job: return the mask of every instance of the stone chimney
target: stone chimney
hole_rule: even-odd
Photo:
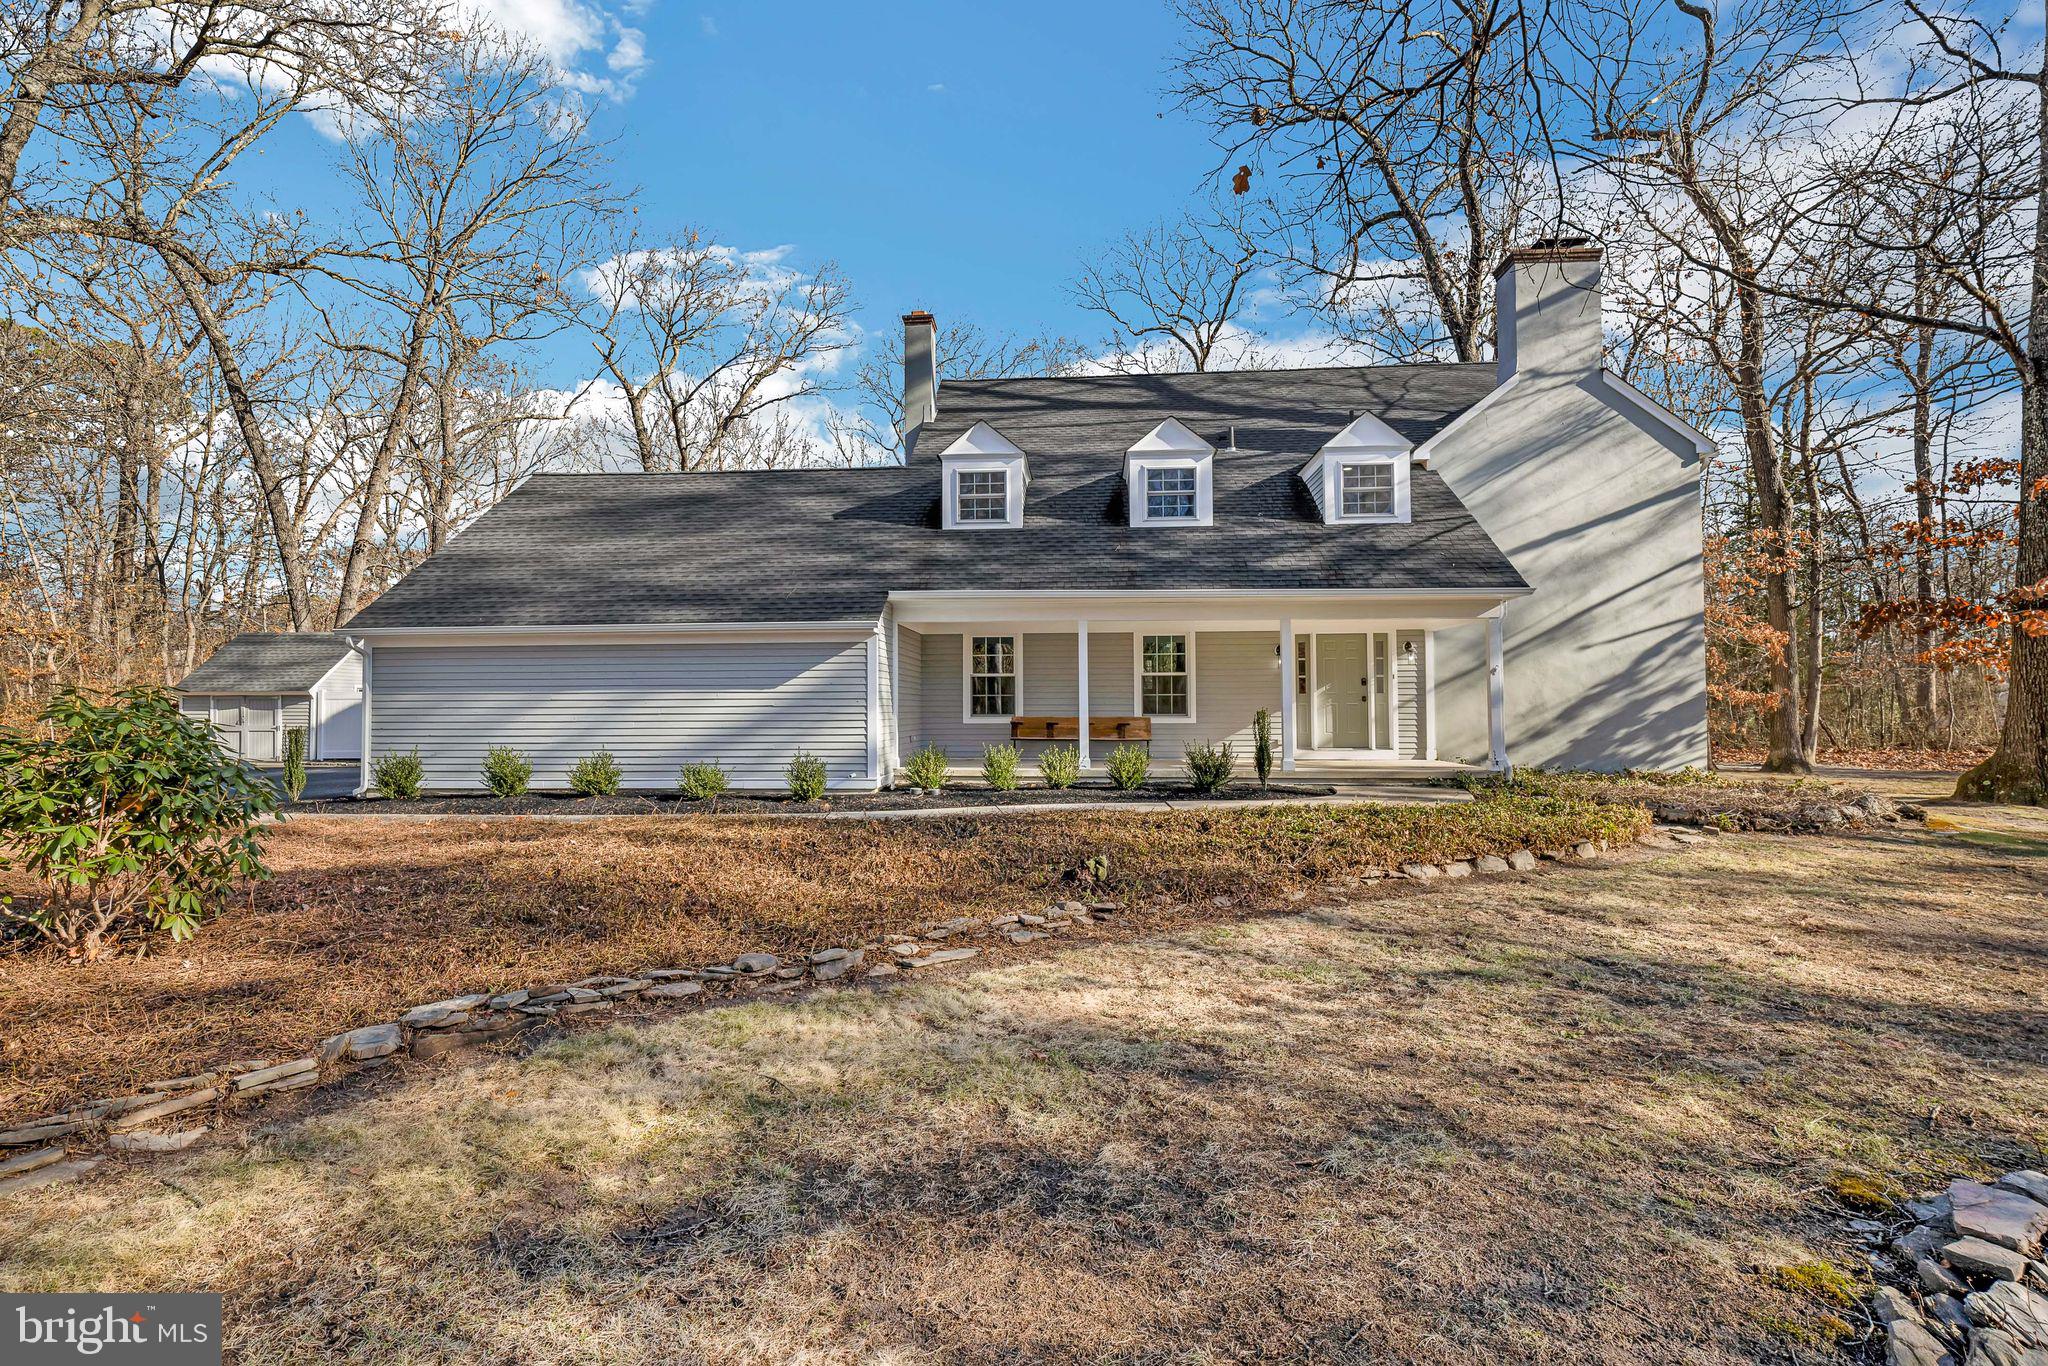
[[[1605,359],[1601,319],[1603,249],[1583,236],[1538,239],[1528,246],[1512,249],[1503,258],[1495,273],[1498,381],[1504,383],[1517,372],[1537,376],[1577,376],[1597,372]]]
[[[911,451],[921,426],[936,417],[936,370],[935,321],[931,312],[915,311],[903,315],[904,334],[903,357],[903,436],[906,455]]]

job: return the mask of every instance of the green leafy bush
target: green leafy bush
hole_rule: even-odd
[[[1018,788],[1021,756],[1015,745],[1008,742],[984,745],[981,772],[984,781],[992,790],[1009,791]]]
[[[424,766],[418,751],[416,747],[404,753],[387,753],[374,759],[372,765],[372,788],[380,796],[390,799],[408,799],[418,797],[424,785]]]
[[[1053,746],[1042,752],[1039,761],[1040,774],[1049,788],[1062,789],[1071,787],[1079,778],[1080,766],[1078,748],[1073,746]]]
[[[928,743],[908,757],[903,766],[905,780],[913,787],[928,793],[937,792],[943,788],[947,780],[949,764],[946,754],[936,743]]]
[[[1106,759],[1106,769],[1112,785],[1119,790],[1130,791],[1142,787],[1149,777],[1151,761],[1149,752],[1145,747],[1135,744],[1123,744],[1112,750]]]
[[[527,791],[533,771],[532,762],[524,752],[509,746],[494,746],[487,750],[481,772],[486,788],[500,798],[510,798],[522,795]]]
[[[570,790],[579,795],[590,797],[608,797],[616,794],[622,785],[623,773],[612,752],[601,750],[580,760],[570,769],[567,780]]]
[[[822,759],[805,751],[799,751],[786,768],[786,780],[789,793],[796,800],[804,802],[816,801],[824,795],[828,784],[828,772]]]
[[[306,764],[307,748],[307,735],[304,728],[293,727],[286,730],[284,753],[282,763],[282,785],[286,796],[295,803],[304,791],[308,781]]]
[[[680,772],[678,789],[685,798],[698,801],[714,799],[728,791],[730,784],[729,774],[716,762],[697,762],[684,765]]]
[[[1187,745],[1184,750],[1186,770],[1191,785],[1198,794],[1209,795],[1220,791],[1234,776],[1236,758],[1230,743],[1226,742],[1220,745],[1205,743]]]
[[[1258,709],[1253,718],[1254,766],[1262,791],[1268,787],[1274,761],[1274,754],[1271,712],[1266,709]]]
[[[210,727],[181,715],[175,700],[159,689],[136,689],[99,704],[70,691],[49,702],[31,733],[0,729],[0,869],[20,868],[38,881],[38,892],[24,906],[0,896],[0,929],[60,945],[73,955],[94,959],[126,932],[168,932],[174,940],[190,939],[205,918],[221,909],[237,880],[266,876],[257,835],[259,818],[276,808],[270,785],[224,751]]]

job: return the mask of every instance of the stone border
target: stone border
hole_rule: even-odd
[[[2029,1362],[2048,1352],[2048,1263],[2042,1242],[2048,1235],[2048,1175],[2032,1170],[2010,1171],[1988,1183],[1966,1180],[1952,1181],[1946,1191],[1898,1202],[1907,1219],[1903,1226],[1874,1217],[1849,1220],[1848,1229],[1867,1245],[1884,1249],[1866,1253],[1875,1271],[1896,1283],[1879,1285],[1867,1302],[1873,1319],[1884,1328],[1886,1361],[1892,1366],[1949,1366],[1965,1361],[1976,1366]]]
[[[785,994],[859,975],[869,981],[971,959],[982,949],[950,941],[978,937],[1022,945],[1123,914],[1118,902],[1064,900],[1038,911],[956,917],[856,946],[831,946],[787,962],[769,951],[742,953],[730,963],[649,970],[629,976],[598,975],[495,994],[467,994],[413,1007],[392,1020],[333,1034],[300,1058],[242,1060],[209,1072],[148,1083],[140,1091],[40,1117],[1,1131],[0,1197],[84,1174],[101,1164],[99,1156],[74,1156],[64,1144],[99,1141],[119,1152],[169,1152],[190,1147],[226,1109],[390,1063],[400,1052],[421,1060],[515,1037],[555,1019],[608,1012],[622,1001],[684,1002],[698,997]],[[1391,870],[1371,870],[1336,885],[1407,880],[1425,884],[1442,879],[1529,873],[1545,862],[1588,862],[1610,851],[1607,840],[1539,850],[1524,848],[1443,863],[1406,862]],[[1804,827],[1816,831],[1898,819],[1898,808],[1882,797],[1828,809],[1835,820]],[[1704,842],[1723,833],[1713,825],[1654,824],[1636,843],[1668,850]]]

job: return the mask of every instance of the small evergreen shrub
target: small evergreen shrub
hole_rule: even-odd
[[[984,745],[981,771],[984,781],[993,789],[999,791],[1014,791],[1019,785],[1020,754],[1015,745],[1008,743]]]
[[[687,799],[697,801],[714,799],[728,791],[730,786],[729,776],[719,763],[714,761],[685,764],[680,772],[678,786],[681,795]]]
[[[1254,766],[1261,789],[1266,790],[1274,764],[1274,751],[1272,729],[1272,719],[1270,711],[1262,708],[1255,712],[1253,720]]]
[[[1049,788],[1062,789],[1071,787],[1079,778],[1080,768],[1078,748],[1073,746],[1055,746],[1044,750],[1039,761],[1041,775]]]
[[[578,761],[568,773],[568,786],[572,792],[585,797],[608,797],[616,794],[622,785],[623,779],[622,771],[614,756],[609,751],[601,750]]]
[[[282,763],[282,785],[287,799],[297,802],[307,786],[308,776],[306,765],[307,753],[307,733],[303,727],[293,727],[286,730],[284,753]]]
[[[501,798],[511,798],[523,795],[528,789],[533,770],[532,762],[524,752],[509,746],[495,746],[487,750],[481,771],[484,782],[489,791]]]
[[[791,798],[803,802],[817,801],[825,794],[828,783],[828,773],[823,760],[805,751],[799,751],[786,768],[786,781]]]
[[[257,820],[277,806],[271,786],[222,749],[211,727],[181,715],[177,701],[161,689],[132,689],[103,704],[68,691],[49,702],[31,730],[0,729],[0,867],[18,870],[36,881],[36,895],[24,908],[0,894],[0,935],[38,938],[90,961],[126,932],[166,932],[175,940],[191,939],[203,919],[223,908],[237,881],[264,877]]]
[[[374,759],[372,765],[372,788],[378,795],[388,799],[408,799],[418,797],[424,785],[424,766],[416,747],[405,753],[387,753]]]
[[[1236,758],[1230,743],[1226,742],[1220,745],[1205,743],[1187,745],[1184,751],[1186,769],[1191,786],[1197,794],[1210,795],[1221,790],[1234,776]]]
[[[1119,790],[1130,791],[1142,787],[1149,777],[1151,759],[1147,748],[1136,744],[1124,744],[1112,749],[1106,761],[1106,769],[1112,785]]]
[[[910,786],[928,793],[934,793],[945,787],[949,765],[945,752],[935,743],[928,743],[908,757],[903,766],[905,780]]]

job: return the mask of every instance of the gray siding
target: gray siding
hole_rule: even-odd
[[[282,719],[282,726],[286,729],[298,728],[310,730],[312,722],[310,697],[306,696],[288,697],[283,698]],[[310,746],[312,739],[310,732],[306,740]]]
[[[430,788],[477,789],[483,753],[493,745],[515,745],[532,757],[535,787],[559,790],[576,760],[603,748],[617,756],[629,788],[669,789],[685,761],[714,760],[724,765],[739,787],[780,787],[785,764],[800,747],[821,756],[837,786],[867,785],[867,667],[865,639],[840,642],[760,641],[674,644],[376,648],[372,664],[372,754],[419,748]]]
[[[1425,758],[1426,740],[1424,730],[1426,711],[1423,696],[1425,633],[1421,631],[1401,631],[1394,634],[1394,659],[1395,711],[1398,723],[1399,757],[1417,759]],[[1410,658],[1404,651],[1412,643],[1415,654]]]
[[[900,693],[896,700],[896,726],[898,763],[915,751],[923,742],[920,738],[925,638],[919,632],[899,627],[897,633],[897,670]]]

